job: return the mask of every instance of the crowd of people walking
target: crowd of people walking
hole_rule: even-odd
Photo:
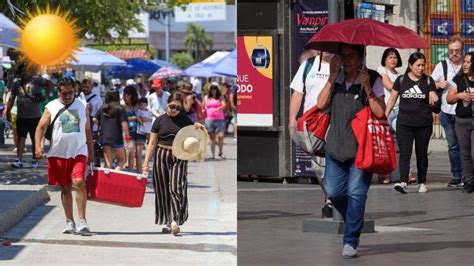
[[[304,112],[314,106],[330,113],[330,121],[325,143],[325,169],[314,168],[316,175],[324,178],[320,183],[332,206],[341,214],[345,221],[343,257],[355,257],[364,220],[365,204],[373,173],[359,169],[355,165],[357,142],[350,125],[356,113],[367,105],[376,117],[387,117],[396,141],[399,156],[398,165],[393,173],[381,176],[380,181],[385,184],[396,182],[393,189],[407,195],[409,183],[418,182],[418,193],[428,193],[429,171],[428,147],[433,131],[433,113],[439,114],[442,126],[446,134],[452,176],[447,187],[462,187],[462,193],[472,193],[474,189],[473,173],[474,141],[474,75],[473,52],[464,53],[463,39],[454,35],[448,41],[448,58],[437,64],[431,75],[425,73],[427,62],[423,53],[415,52],[409,56],[405,73],[401,73],[396,69],[403,65],[403,60],[397,50],[393,48],[386,49],[383,54],[380,67],[375,71],[366,68],[364,61],[366,54],[364,46],[344,44],[340,45],[339,54],[328,58],[328,53],[322,56],[309,50],[302,54],[303,60],[290,86],[293,91],[290,103],[289,132],[296,126],[296,116],[304,98]],[[410,164],[414,142],[415,146],[417,178],[412,177]],[[325,207],[322,211],[323,217],[327,217],[328,199],[325,199]],[[315,62],[319,67],[309,66]]]

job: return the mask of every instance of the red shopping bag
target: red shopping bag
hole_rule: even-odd
[[[388,121],[386,117],[378,118],[372,113],[371,109],[367,106],[357,113],[351,124],[353,131],[358,143],[358,148],[355,161],[355,166],[360,169],[373,173],[380,174],[389,174],[395,169],[397,165],[395,145]]]
[[[297,124],[290,133],[290,135],[294,142],[303,149],[307,153],[321,157],[325,157],[325,152],[324,148],[325,144],[325,139],[330,119],[330,113],[327,112],[320,109],[316,106],[308,110],[297,120]]]

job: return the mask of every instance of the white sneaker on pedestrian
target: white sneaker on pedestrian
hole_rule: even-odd
[[[343,251],[342,256],[345,258],[356,258],[357,256],[357,250],[353,248],[353,247],[348,244],[345,244],[343,248]]]
[[[78,233],[84,234],[85,233],[89,233],[91,232],[89,227],[85,219],[80,219],[79,222],[79,224],[77,228]]]
[[[407,194],[407,190],[408,188],[407,183],[403,182],[399,183],[397,183],[394,185],[394,189],[399,192],[403,194]]]
[[[76,232],[76,226],[74,221],[72,220],[66,220],[66,226],[64,230],[63,231],[64,234],[75,234]]]
[[[173,235],[177,235],[180,231],[180,229],[178,225],[174,220],[171,224],[171,232]]]
[[[419,188],[418,192],[421,193],[426,193],[428,191],[424,183],[420,183],[422,184],[419,184]]]
[[[19,159],[16,160],[10,165],[15,168],[19,168],[23,167],[22,161]]]
[[[38,168],[39,166],[39,162],[36,160],[32,160],[31,167],[34,168]]]

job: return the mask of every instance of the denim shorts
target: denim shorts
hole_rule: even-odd
[[[214,120],[206,119],[205,121],[205,125],[209,133],[220,133],[225,132],[225,120]]]
[[[146,139],[146,135],[139,134],[136,132],[132,132],[131,135],[134,141],[136,141],[138,143],[145,143]]]
[[[102,143],[102,145],[101,143],[102,147],[106,147],[108,146],[114,149],[117,149],[124,148],[124,144],[123,143],[121,144],[114,144]]]

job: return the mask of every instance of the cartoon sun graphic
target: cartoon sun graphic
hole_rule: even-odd
[[[69,12],[61,14],[59,6],[54,12],[48,5],[44,11],[37,7],[34,13],[27,11],[27,19],[20,19],[21,27],[17,41],[21,47],[17,49],[21,54],[19,62],[27,62],[28,69],[35,69],[37,73],[41,69],[49,73],[53,70],[59,72],[62,67],[66,67],[69,60],[77,60],[74,56],[75,51],[79,51],[79,38],[77,37],[80,30],[74,26],[77,19],[72,20],[69,16]]]

